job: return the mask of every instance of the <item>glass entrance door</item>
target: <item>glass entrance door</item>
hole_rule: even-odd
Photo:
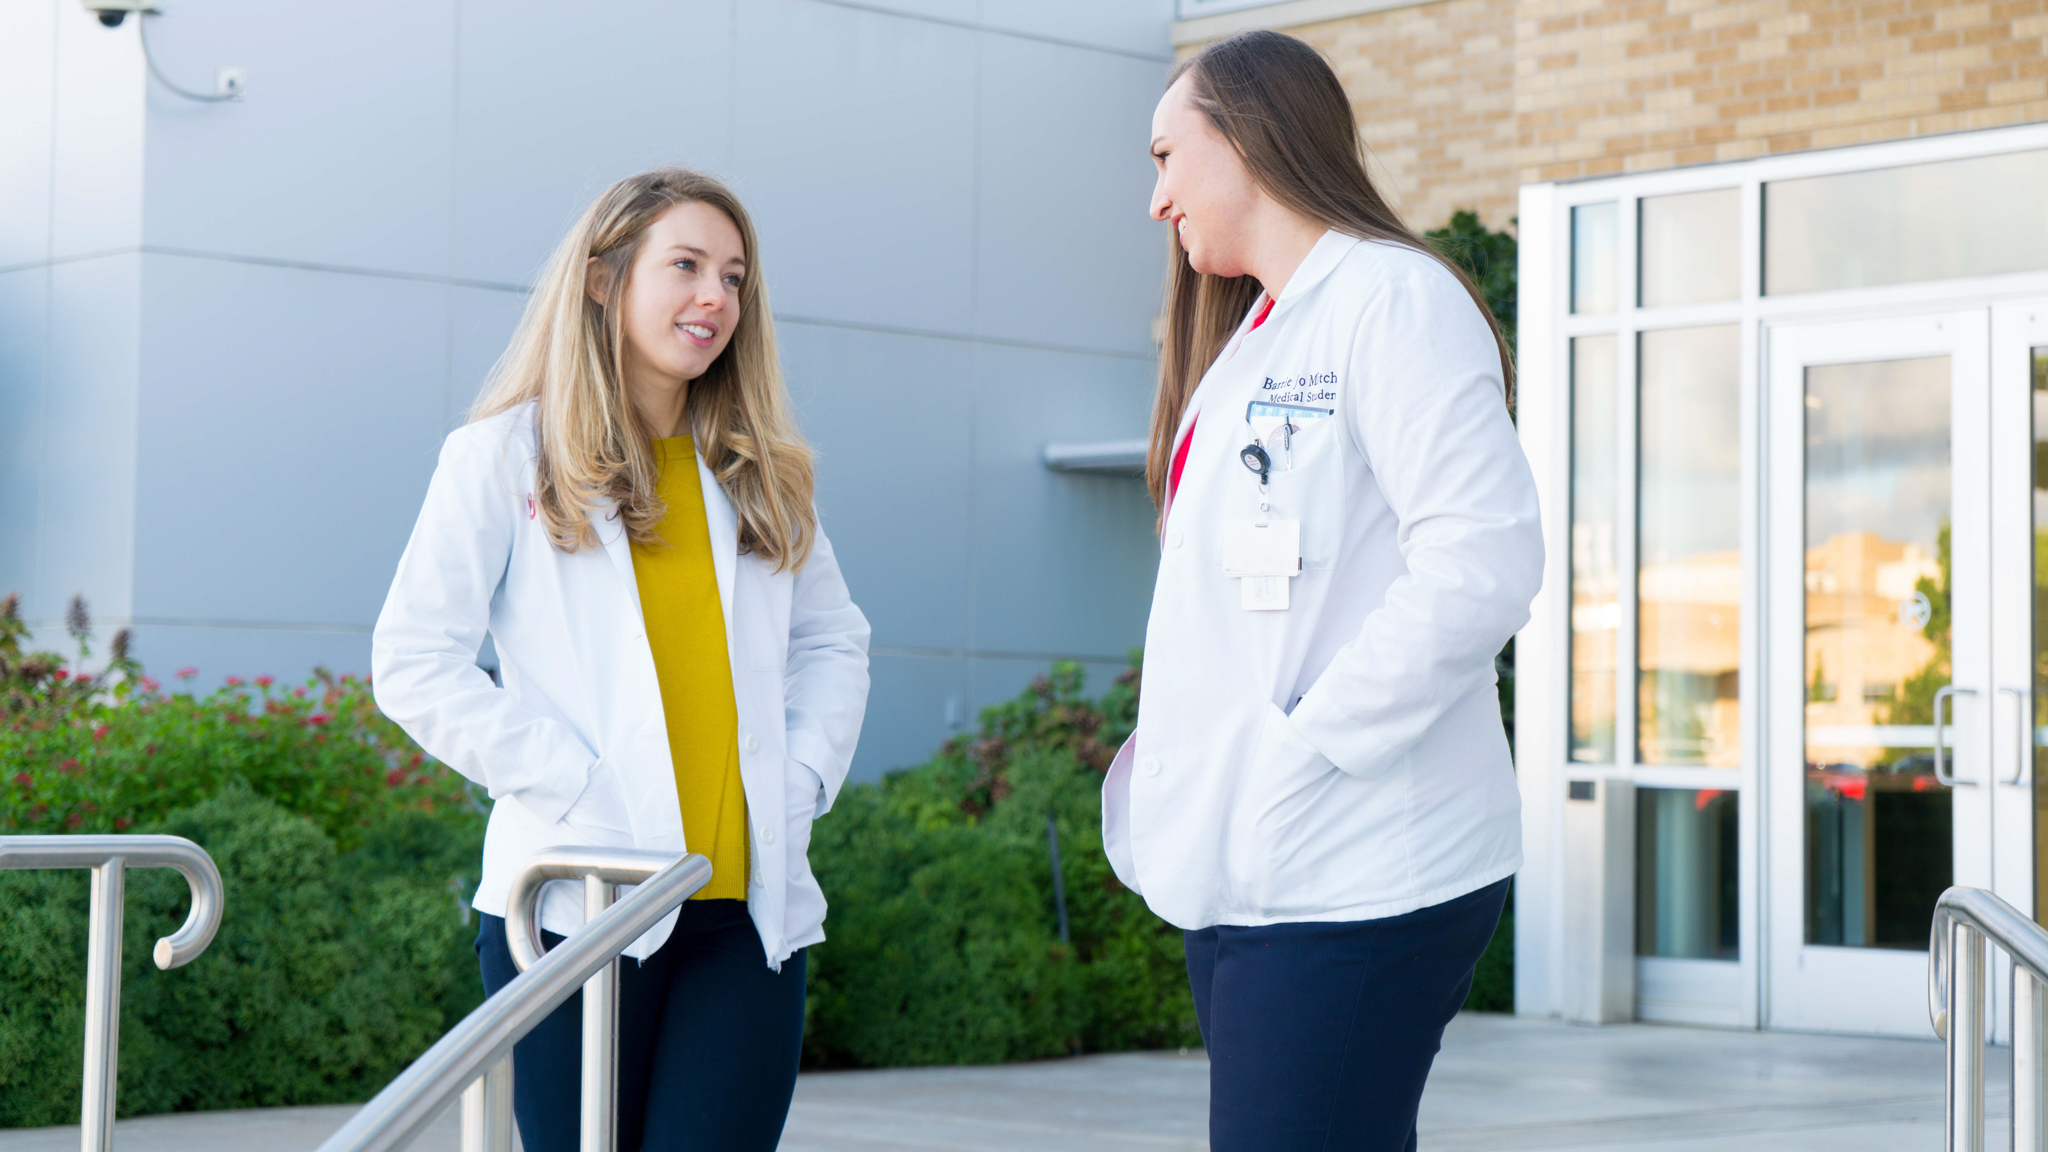
[[[2037,769],[2038,752],[2048,734],[2048,299],[1994,307],[1991,320],[1993,544],[1993,602],[1991,730],[1993,890],[2040,922],[2048,923],[2048,783]]]
[[[1934,899],[1951,883],[1991,885],[1990,630],[1992,591],[1987,314],[1980,310],[1939,316],[1774,327],[1768,332],[1766,652],[1770,671],[1766,717],[1768,959],[1765,1020],[1773,1027],[1926,1035],[1925,952]]]

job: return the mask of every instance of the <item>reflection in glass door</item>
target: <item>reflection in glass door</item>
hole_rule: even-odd
[[[2037,770],[2033,773],[2034,880],[2033,903],[2036,922],[2048,924],[2048,785],[2038,770],[2039,750],[2048,739],[2048,345],[2030,348],[2031,480],[2030,506],[2032,535],[2031,594],[2032,635],[2031,708],[2024,713],[2024,745],[2030,745]],[[2016,766],[2012,778],[2021,780],[2024,769]]]
[[[1771,813],[1765,869],[1770,937],[1764,1019],[1766,1026],[1925,1036],[1926,946],[1934,901],[1949,884],[1990,885],[1989,724],[1991,576],[1989,313],[1978,310],[1922,316],[1775,325],[1767,335],[1766,648],[1769,672],[1765,781]],[[1943,712],[1948,786],[1936,773],[1934,702],[1946,688],[1957,692]]]
[[[1948,356],[1812,366],[1805,370],[1805,710],[1807,941],[1812,944],[1925,949],[1934,902],[1953,877],[1950,790],[1936,779],[1932,741],[1934,694],[1950,683],[1951,364]]]

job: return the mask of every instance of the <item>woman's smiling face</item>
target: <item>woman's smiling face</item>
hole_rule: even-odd
[[[740,318],[740,290],[747,272],[747,257],[739,229],[721,210],[703,202],[685,202],[671,208],[649,225],[630,271],[620,307],[628,379],[647,372],[676,382],[700,378],[726,347]]]
[[[1154,111],[1151,149],[1157,173],[1150,214],[1173,227],[1194,271],[1227,278],[1247,274],[1248,225],[1259,201],[1259,188],[1237,151],[1193,101],[1193,73],[1183,76],[1167,90]]]

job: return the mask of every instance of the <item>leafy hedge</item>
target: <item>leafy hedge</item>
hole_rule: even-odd
[[[122,1114],[363,1100],[481,1000],[465,904],[480,860],[483,815],[458,777],[426,759],[373,705],[365,682],[322,675],[288,691],[268,679],[234,682],[209,695],[166,694],[127,656],[125,638],[117,635],[106,670],[81,676],[52,653],[29,653],[13,596],[0,609],[0,833],[159,831],[186,836],[207,848],[222,871],[228,905],[221,930],[209,949],[185,968],[160,973],[148,959],[153,941],[181,924],[189,901],[183,879],[161,868],[130,871],[126,908],[118,1111]],[[0,872],[0,1128],[76,1122],[89,890],[84,871]],[[82,603],[73,602],[72,633],[85,653],[90,629]]]

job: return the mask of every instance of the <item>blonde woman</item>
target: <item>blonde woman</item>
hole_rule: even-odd
[[[666,167],[619,181],[590,205],[551,260],[469,424],[449,436],[373,637],[376,701],[429,752],[487,788],[493,800],[475,906],[483,915],[477,947],[487,993],[514,978],[502,918],[513,873],[535,849],[568,844],[701,852],[715,867],[709,886],[626,951],[619,1018],[618,1148],[767,1150],[777,1146],[797,1074],[804,1008],[804,948],[822,940],[825,902],[806,862],[811,823],[830,806],[849,768],[868,695],[868,626],[848,592],[814,511],[812,454],[797,429],[780,371],[754,231],[737,197],[710,176]],[[515,1112],[527,1152],[568,1152],[577,1146],[580,1002],[572,998],[515,1048]],[[579,899],[550,890],[540,920],[550,947],[582,923]],[[487,634],[497,647],[502,688],[475,663]]]

